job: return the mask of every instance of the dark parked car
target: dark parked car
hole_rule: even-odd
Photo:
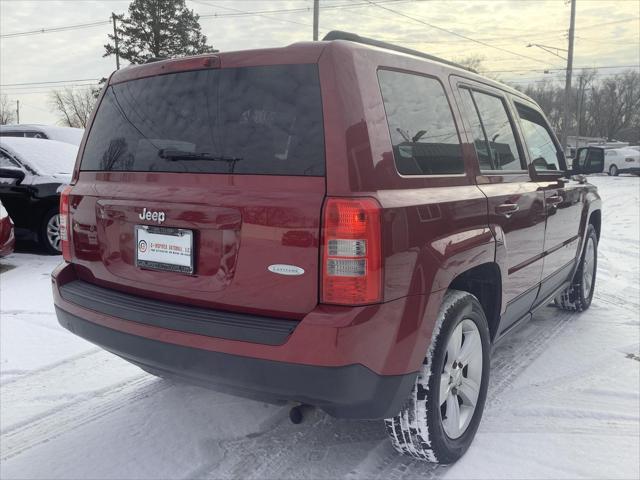
[[[554,299],[558,307],[579,312],[589,307],[593,295],[601,217],[597,188],[568,172],[560,146],[539,107],[521,92],[433,57],[342,32],[333,32],[321,42],[301,43],[282,48],[204,55],[129,67],[112,74],[100,98],[71,182],[60,199],[64,263],[53,272],[54,301],[60,325],[157,375],[177,377],[245,395],[288,400],[316,406],[337,417],[383,419],[396,450],[432,462],[452,463],[466,451],[480,423],[488,386],[491,346]]]
[[[15,243],[14,227],[11,218],[0,200],[0,257],[6,256],[13,252]]]
[[[56,141],[30,138],[2,137],[0,141],[0,198],[15,223],[16,237],[37,240],[45,251],[52,254],[60,254],[59,219],[58,211],[61,187],[69,183],[78,148],[73,145]]]

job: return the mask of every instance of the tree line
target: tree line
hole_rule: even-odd
[[[627,70],[621,73],[600,78],[598,69],[590,69],[579,72],[572,83],[570,102],[570,122],[567,126],[567,135],[572,135],[605,138],[609,141],[614,140],[625,141],[634,144],[640,143],[640,73],[636,70]],[[564,87],[550,81],[544,81],[517,88],[535,100],[544,111],[556,132],[561,133],[564,95]]]

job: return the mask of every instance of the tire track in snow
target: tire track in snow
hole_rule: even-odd
[[[92,422],[132,403],[155,394],[170,387],[172,383],[149,375],[111,354],[99,349],[95,349],[29,373],[2,385],[2,401],[15,406],[12,410],[3,410],[2,415],[2,429],[0,433],[0,460],[3,461],[79,427]],[[70,392],[68,386],[78,385],[77,390]]]
[[[9,430],[1,435],[1,460],[5,461],[25,451],[56,438],[70,431],[99,419],[135,402],[156,394],[170,387],[170,383],[147,375],[117,385],[98,395],[78,402],[73,402],[51,410],[39,417]]]
[[[515,381],[529,365],[545,351],[551,340],[559,336],[572,324],[571,319],[579,314],[556,309],[558,313],[551,319],[536,321],[536,316],[526,324],[522,326],[520,332],[513,332],[512,336],[502,344],[498,345],[491,359],[491,372],[485,409],[497,408],[502,403],[501,394],[510,388]],[[544,307],[547,309],[556,307]]]
[[[52,371],[58,368],[100,353],[104,351],[99,348],[92,348],[92,349],[74,356],[68,357],[62,360],[36,369],[25,371],[26,372],[17,377],[11,378],[5,381],[0,381],[0,386],[5,386],[17,382],[28,379],[36,375]],[[0,374],[9,373],[12,371],[0,371]]]

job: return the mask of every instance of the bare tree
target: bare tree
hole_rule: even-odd
[[[91,89],[77,89],[67,88],[63,90],[56,90],[51,93],[50,102],[52,107],[58,115],[61,123],[66,126],[80,128],[86,128],[89,117],[93,109],[96,99]]]
[[[606,79],[600,83],[593,86],[587,106],[588,110],[587,124],[589,133],[603,136],[612,141],[621,132],[640,125],[640,72],[630,70]]]
[[[576,87],[572,93],[573,101],[571,105],[573,111],[576,124],[575,132],[577,136],[581,136],[586,129],[588,111],[588,107],[587,103],[589,99],[589,93],[591,90],[597,74],[597,71],[593,69],[584,69],[576,76]]]
[[[485,57],[481,55],[474,54],[466,57],[457,58],[453,60],[456,63],[464,68],[476,73],[482,74],[486,77],[496,80],[500,80],[499,76],[494,74],[485,67],[484,63]]]
[[[14,123],[16,119],[16,116],[13,101],[12,103],[6,95],[0,95],[0,124],[3,125]]]

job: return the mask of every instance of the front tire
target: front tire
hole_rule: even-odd
[[[487,392],[490,366],[489,360],[490,340],[488,325],[483,309],[476,297],[466,292],[450,290],[445,294],[430,347],[409,397],[398,416],[385,420],[387,432],[395,449],[401,453],[429,462],[447,464],[455,462],[466,452],[474,437],[481,419]]]
[[[554,300],[556,306],[565,310],[579,312],[588,309],[592,301],[595,288],[595,284],[597,269],[597,254],[598,238],[594,226],[589,224],[582,254],[580,258],[580,263],[570,286],[560,293]]]
[[[59,212],[57,207],[53,207],[46,212],[42,218],[38,234],[39,242],[46,253],[53,255],[60,255],[61,253],[60,237]]]
[[[609,175],[612,176],[617,176],[619,175],[619,171],[616,165],[611,165],[609,169]]]

